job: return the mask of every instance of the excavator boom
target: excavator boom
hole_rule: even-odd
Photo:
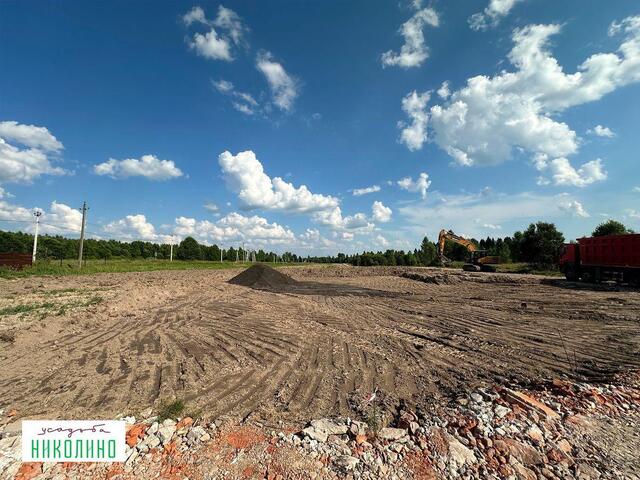
[[[447,231],[442,229],[439,234],[438,241],[438,255],[440,260],[444,265],[451,262],[444,254],[447,239],[461,245],[467,249],[470,255],[470,262],[464,265],[462,269],[476,271],[480,270],[487,271],[495,271],[495,267],[492,267],[491,264],[499,263],[499,258],[494,256],[487,256],[482,254],[485,252],[479,250],[474,242],[455,234],[452,230]]]

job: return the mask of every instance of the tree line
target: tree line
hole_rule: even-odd
[[[487,255],[499,257],[502,263],[519,262],[552,268],[557,265],[561,249],[565,242],[564,236],[553,223],[543,222],[531,223],[525,231],[516,231],[513,235],[500,238],[489,237],[479,240],[471,238],[480,250],[485,250]],[[437,252],[437,244],[431,241],[425,236],[422,241],[420,247],[411,251],[395,250],[391,249],[376,252],[368,251],[351,255],[340,253],[336,256],[309,257],[310,261],[320,263],[347,263],[357,266],[374,266],[379,265],[386,266],[436,266],[440,264]],[[592,236],[599,236],[615,234],[633,233],[633,231],[614,219],[602,223],[592,232]],[[444,250],[444,256],[454,261],[466,261],[469,256],[468,248],[447,239]]]
[[[530,224],[527,229],[502,238],[487,237],[479,240],[471,239],[480,249],[486,251],[487,255],[498,256],[503,263],[514,262],[524,262],[537,265],[552,266],[557,264],[559,253],[565,241],[564,236],[553,223],[539,222]],[[358,266],[390,265],[395,266],[430,266],[438,264],[437,245],[425,236],[418,248],[408,251],[388,249],[384,251],[367,251],[351,255],[339,253],[335,256],[301,256],[287,251],[280,255],[262,250],[255,251],[255,260],[262,262],[278,261],[295,262],[306,261],[318,263],[347,263]],[[138,258],[170,259],[170,245],[139,241],[124,242],[116,240],[85,239],[83,250],[85,259]],[[38,241],[38,259],[60,260],[78,258],[79,240],[56,235],[40,235]],[[173,250],[174,258],[180,260],[220,261],[221,249],[216,245],[202,245],[192,237],[187,237]],[[0,231],[0,253],[32,253],[33,234],[20,232]],[[592,236],[629,233],[634,233],[619,221],[609,220],[600,225],[592,232]],[[447,240],[443,254],[453,261],[465,261],[469,255],[468,249],[461,245]],[[223,250],[221,258],[225,261],[243,260],[250,253],[240,248],[231,247]]]
[[[171,245],[140,241],[123,242],[116,240],[85,239],[83,247],[83,258],[88,259],[154,259],[165,260],[170,258],[171,252]],[[45,235],[38,236],[38,250],[37,258],[43,260],[53,260],[74,259],[78,257],[79,245],[79,240],[68,238],[58,235]],[[221,248],[216,245],[205,245],[198,242],[192,237],[187,237],[173,248],[173,258],[180,260],[192,260],[221,261]],[[0,253],[31,253],[34,239],[32,234],[22,232],[0,231]],[[299,256],[290,252],[279,255],[261,249],[255,252],[255,260],[267,262],[276,260],[292,262],[301,261]],[[242,260],[251,253],[240,247],[236,248],[231,247],[222,250],[222,261],[231,261]]]

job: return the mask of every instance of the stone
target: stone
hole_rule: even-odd
[[[302,433],[307,437],[315,441],[321,442],[325,443],[328,437],[328,436],[325,432],[319,431],[314,428],[310,426],[302,430]]]
[[[347,433],[349,427],[345,424],[339,424],[329,419],[321,419],[319,420],[315,420],[311,422],[311,426],[317,431],[320,431],[329,435],[341,435]]]
[[[506,446],[510,454],[521,462],[525,466],[539,465],[544,463],[544,460],[542,456],[535,448],[513,439],[508,438],[502,441]]]
[[[387,427],[380,430],[377,435],[378,438],[383,440],[394,441],[401,439],[407,435],[407,430],[403,429]]]
[[[191,428],[187,434],[187,438],[193,442],[197,442],[196,441],[200,442],[209,441],[210,437],[209,433],[201,426],[197,426],[192,428]]]
[[[526,409],[535,411],[540,414],[544,415],[548,420],[556,420],[560,418],[559,414],[546,405],[524,393],[505,388],[504,393],[505,397],[509,402],[514,403]]]
[[[472,450],[466,447],[452,435],[446,434],[446,438],[448,442],[448,446],[449,462],[454,469],[457,469],[465,465],[470,465],[476,462],[477,460]]]
[[[494,408],[494,412],[497,417],[499,418],[503,418],[512,411],[508,408],[504,406],[500,405],[496,405]]]
[[[544,442],[544,435],[540,428],[535,425],[533,425],[528,429],[526,433],[529,438],[535,443],[539,445],[540,444]]]
[[[519,462],[515,461],[517,462],[513,462],[512,467],[518,479],[525,480],[537,480],[537,476],[534,472],[523,465]]]
[[[162,444],[168,443],[171,439],[176,430],[175,424],[166,424],[163,422],[162,426],[160,426],[158,430],[157,435]]]
[[[347,471],[353,470],[360,461],[360,460],[352,456],[348,455],[343,455],[338,457],[334,460],[334,464],[339,467]]]

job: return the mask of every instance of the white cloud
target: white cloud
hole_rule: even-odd
[[[40,218],[40,233],[57,234],[76,234],[80,232],[82,215],[79,210],[62,203],[55,201],[52,202],[48,211],[37,207],[29,209],[19,205],[9,203],[3,198],[11,196],[4,192],[0,199],[0,217],[6,220],[20,222],[19,229],[25,231],[32,232],[34,229],[35,219],[33,213],[37,210],[43,213]],[[29,222],[25,226],[25,222]]]
[[[64,148],[62,144],[51,134],[47,128],[30,125],[19,124],[15,121],[4,121],[0,123],[0,137],[6,140],[15,142],[22,145],[47,152],[58,152]]]
[[[371,222],[367,215],[363,213],[357,213],[353,215],[343,216],[340,207],[336,207],[330,210],[318,211],[312,217],[315,222],[335,230],[350,230],[359,233],[370,233],[375,228],[375,224]]]
[[[208,202],[203,205],[204,209],[214,214],[219,212],[219,206],[212,202]]]
[[[425,60],[429,57],[429,49],[425,44],[425,40],[423,30],[427,25],[434,27],[438,27],[439,23],[437,12],[433,9],[428,7],[417,11],[409,20],[402,25],[399,32],[404,38],[404,43],[399,53],[390,50],[381,55],[381,60],[383,67],[392,66],[399,66],[403,68],[417,67],[423,64]]]
[[[558,204],[558,208],[563,211],[570,213],[576,217],[586,218],[590,216],[588,212],[584,208],[581,202],[574,200],[566,199],[568,200],[560,200]]]
[[[217,60],[232,61],[231,48],[227,39],[220,37],[214,29],[211,29],[210,31],[204,34],[198,33],[194,34],[192,41],[189,43],[190,47],[196,51],[200,55],[206,58]]]
[[[444,81],[441,86],[437,91],[438,96],[444,100],[446,100],[450,97],[451,93],[449,83],[448,81]]]
[[[513,7],[523,0],[490,0],[489,5],[484,9],[482,13],[477,13],[471,16],[468,21],[470,26],[473,30],[485,30],[491,27],[497,26],[501,19],[506,16]]]
[[[231,51],[231,43],[238,45],[243,42],[243,36],[246,29],[238,15],[232,10],[220,5],[218,11],[216,19],[212,21],[207,19],[203,9],[198,6],[194,7],[182,17],[184,22],[188,26],[197,23],[208,26],[209,31],[205,33],[195,33],[189,42],[189,46],[196,51],[196,53],[206,58],[217,60],[232,61],[233,57]],[[225,32],[221,34],[215,28]]]
[[[234,99],[232,102],[232,106],[237,110],[248,115],[252,115],[256,113],[257,108],[259,104],[251,94],[243,92],[237,91],[231,82],[222,79],[217,81],[212,81],[213,86],[215,87],[217,91],[224,95],[230,96]]]
[[[265,77],[271,90],[274,104],[280,109],[286,111],[290,111],[293,107],[294,102],[298,95],[299,86],[297,80],[288,74],[281,63],[274,60],[270,52],[262,52],[258,54],[256,61],[256,67]]]
[[[488,165],[501,163],[510,158],[513,150],[517,148],[534,155],[540,153],[552,158],[564,158],[579,151],[579,138],[567,124],[556,120],[556,115],[571,107],[596,100],[620,87],[640,80],[640,16],[627,18],[610,29],[611,34],[625,33],[625,37],[616,53],[601,53],[592,55],[580,65],[575,73],[567,74],[548,50],[549,38],[561,31],[560,25],[532,25],[516,30],[513,35],[514,45],[508,58],[516,68],[513,72],[503,71],[492,77],[481,75],[468,79],[465,87],[454,92],[445,104],[431,107],[428,117],[433,133],[430,137],[457,162],[464,165]],[[420,142],[413,142],[412,148],[421,147]]]
[[[195,22],[206,24],[209,24],[208,20],[207,20],[203,9],[199,6],[195,6],[188,12],[182,17],[185,24],[188,26]]]
[[[592,129],[587,130],[587,133],[590,134],[600,137],[611,138],[615,137],[615,133],[609,128],[601,125],[597,125]]]
[[[248,29],[242,22],[240,17],[232,10],[221,5],[218,8],[218,12],[214,25],[222,29],[226,30],[233,41],[237,46],[243,43],[244,32]]]
[[[400,142],[405,144],[410,151],[420,150],[427,139],[427,126],[429,117],[427,111],[427,104],[430,98],[430,93],[426,92],[418,94],[415,90],[402,99],[402,110],[411,118],[411,123],[407,125],[403,122],[398,122],[398,127],[402,129],[400,137]]]
[[[30,183],[42,175],[62,175],[69,173],[62,168],[53,165],[51,155],[55,155],[65,147],[44,127],[19,124],[14,121],[0,122],[0,183],[10,182],[23,183]]]
[[[235,242],[247,242],[247,247],[266,244],[277,244],[295,241],[295,236],[292,231],[276,223],[269,223],[265,218],[257,216],[246,216],[233,212],[214,222],[185,217],[176,218],[173,233],[181,238],[191,236],[204,243],[217,243],[227,244]]]
[[[605,180],[607,177],[607,173],[603,168],[601,159],[592,160],[575,169],[570,163],[568,159],[562,157],[554,159],[548,162],[544,160],[544,156],[536,156],[536,167],[541,171],[549,170],[552,176],[552,179],[555,185],[562,185],[580,187],[584,187],[596,182]],[[544,177],[539,177],[538,184],[543,185],[550,182]]]
[[[371,185],[373,186],[365,187],[366,188],[353,189],[352,192],[353,196],[360,196],[368,194],[377,192],[381,190],[381,187],[378,185]]]
[[[632,191],[636,193],[640,193],[640,186],[637,186],[633,187]]]
[[[396,182],[399,187],[404,190],[411,192],[419,192],[423,199],[426,198],[428,189],[431,184],[431,180],[428,180],[429,176],[428,174],[423,172],[419,176],[415,181],[410,177],[406,177]]]
[[[633,219],[640,220],[640,211],[639,211],[632,209],[628,209],[625,211],[627,216]]]
[[[389,246],[389,242],[386,238],[381,235],[377,235],[374,241],[375,244],[381,247],[385,247]]]
[[[391,221],[392,212],[391,208],[387,207],[380,201],[375,201],[372,206],[372,216],[373,220],[381,223],[385,223]]]
[[[498,230],[502,228],[500,225],[497,225],[489,223],[484,223],[482,226],[487,229],[494,230]]]
[[[153,180],[162,181],[183,176],[182,171],[177,167],[173,161],[167,160],[160,160],[154,155],[144,155],[139,159],[126,159],[122,160],[110,159],[103,163],[94,166],[94,173],[98,175],[107,175],[115,179],[126,178],[134,176],[140,176]]]
[[[144,214],[136,214],[134,215],[128,215],[124,218],[109,223],[103,226],[103,231],[111,237],[121,240],[141,240],[155,242],[158,238],[154,225],[148,222]]]
[[[261,163],[252,151],[241,152],[234,156],[230,152],[226,151],[219,155],[218,160],[225,180],[230,189],[237,194],[244,207],[251,209],[258,208],[270,210],[280,210],[295,213],[304,213],[332,209],[338,206],[338,198],[313,193],[304,185],[296,187],[279,177],[271,178],[265,173]]]

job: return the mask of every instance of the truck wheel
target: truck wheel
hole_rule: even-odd
[[[574,281],[578,279],[576,273],[575,269],[573,265],[566,265],[564,270],[565,272],[565,278],[570,281]]]

